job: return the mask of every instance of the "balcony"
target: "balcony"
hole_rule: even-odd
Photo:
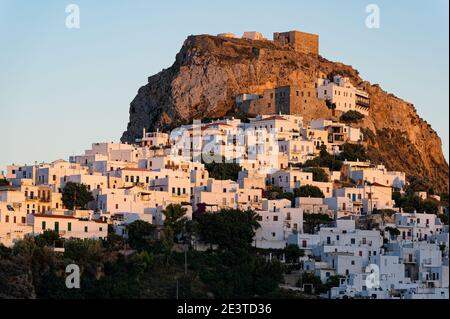
[[[369,108],[370,106],[370,100],[359,100],[359,98],[356,102],[356,105],[364,108]]]

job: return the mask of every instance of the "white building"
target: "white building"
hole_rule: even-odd
[[[328,79],[317,79],[317,92],[319,99],[327,100],[336,105],[336,110],[346,112],[352,110],[357,111],[364,115],[368,115],[370,106],[370,101],[369,96],[365,91],[355,88],[351,83],[349,78],[348,78],[337,75],[332,80]]]

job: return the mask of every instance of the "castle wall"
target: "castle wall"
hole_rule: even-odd
[[[291,45],[296,51],[307,54],[319,55],[319,35],[313,34],[297,31],[289,31],[291,32],[278,33],[274,33],[273,38],[274,42],[286,45]]]

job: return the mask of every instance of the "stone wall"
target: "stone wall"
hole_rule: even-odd
[[[308,54],[319,55],[319,35],[313,34],[297,31],[291,31],[290,32],[278,33],[274,33],[273,41],[280,44],[290,45],[298,52]]]

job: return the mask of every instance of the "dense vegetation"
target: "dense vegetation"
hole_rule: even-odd
[[[65,207],[71,210],[78,208],[85,208],[88,203],[94,200],[92,194],[88,189],[86,185],[71,182],[67,182],[63,190],[62,195],[62,201]]]
[[[403,195],[398,191],[393,191],[393,198],[397,207],[401,208],[405,212],[411,213],[415,211],[419,213],[437,214],[439,211],[439,202],[436,200],[431,198],[424,200],[417,196],[412,192],[408,192]]]
[[[264,197],[270,200],[281,199],[287,199],[291,201],[294,201],[294,193],[290,192],[283,192],[282,188],[277,186],[268,186],[266,190],[263,194],[263,198]]]
[[[297,197],[308,197],[319,198],[323,198],[325,197],[322,191],[318,187],[309,185],[304,185],[299,188],[294,190],[294,196]]]
[[[304,222],[305,232],[308,233],[314,234],[315,233],[320,229],[317,228],[321,225],[325,225],[330,224],[333,220],[331,217],[326,214],[320,213],[314,213],[312,214],[305,214],[304,217]]]
[[[0,187],[3,186],[9,186],[9,182],[5,179],[0,179]]]
[[[316,276],[312,273],[306,272],[304,272],[299,280],[297,284],[298,287],[302,287],[306,285],[311,285],[313,289],[314,293],[318,294],[321,293],[325,293],[331,289],[333,287],[338,287],[340,284],[340,280],[343,276],[330,276],[325,284],[323,284],[320,278],[321,277]]]
[[[188,221],[184,215],[184,211],[180,206],[175,205],[168,207],[164,213],[166,217],[166,226],[159,236],[157,228],[143,221],[136,221],[127,227],[128,240],[109,232],[108,240],[65,240],[65,253],[56,253],[50,248],[58,238],[57,234],[49,231],[34,238],[27,238],[16,243],[12,250],[0,245],[0,298],[176,298],[178,281],[178,298],[237,298],[272,296],[278,292],[278,283],[282,281],[283,267],[277,260],[268,261],[252,245],[253,236],[259,225],[253,212],[245,212],[234,210],[221,211],[215,214],[205,214],[194,220]],[[75,264],[80,267],[81,277],[80,289],[68,289],[65,285],[65,267],[69,264]],[[207,244],[217,246],[216,250],[198,251],[192,249],[192,238],[204,240]],[[290,248],[287,254],[290,259],[296,259],[303,252]],[[187,262],[185,269],[185,257]]]
[[[313,180],[319,182],[329,182],[329,180],[328,176],[324,170],[322,168],[318,167],[311,167],[313,168],[308,168],[303,171],[308,172],[314,173],[313,174]]]
[[[352,123],[357,122],[363,119],[364,117],[364,115],[359,112],[354,110],[351,110],[346,112],[341,115],[340,120],[341,122]]]
[[[238,179],[238,175],[242,168],[239,164],[233,163],[227,163],[223,159],[222,163],[218,163],[214,162],[210,163],[205,163],[205,167],[209,174],[209,177],[212,178],[219,180],[230,180],[237,181]]]
[[[333,171],[340,171],[345,160],[350,161],[366,161],[368,158],[364,146],[357,144],[345,143],[341,153],[334,155],[330,154],[327,150],[325,145],[321,145],[319,156],[311,160],[307,160],[302,166],[308,168],[315,167],[327,167]]]

